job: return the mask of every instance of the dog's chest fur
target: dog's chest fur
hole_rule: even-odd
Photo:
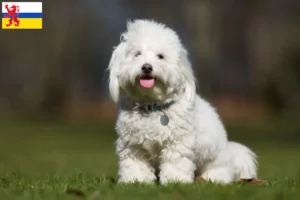
[[[136,146],[140,146],[153,156],[163,147],[175,141],[179,140],[187,134],[192,131],[192,125],[190,128],[191,130],[182,130],[182,127],[186,127],[189,117],[186,113],[181,110],[181,112],[177,112],[176,106],[171,107],[173,108],[164,111],[146,112],[133,111],[121,110],[118,117],[116,128],[118,134],[127,145]],[[161,117],[165,115],[169,119],[169,123],[165,125],[161,123]]]

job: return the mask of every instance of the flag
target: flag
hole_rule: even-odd
[[[2,2],[2,29],[42,29],[42,2]]]

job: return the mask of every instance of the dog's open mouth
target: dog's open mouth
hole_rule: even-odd
[[[142,77],[141,75],[139,82],[140,80],[140,85],[145,88],[150,88],[154,86],[156,78],[152,76],[147,75],[143,75]]]

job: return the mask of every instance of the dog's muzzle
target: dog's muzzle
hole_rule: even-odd
[[[155,77],[152,76],[153,66],[147,63],[145,64],[141,67],[142,75],[140,77],[140,85],[145,88],[152,88],[155,84]]]

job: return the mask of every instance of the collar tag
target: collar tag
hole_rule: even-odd
[[[160,122],[163,126],[167,126],[169,122],[169,117],[164,113],[165,114],[160,117]]]

